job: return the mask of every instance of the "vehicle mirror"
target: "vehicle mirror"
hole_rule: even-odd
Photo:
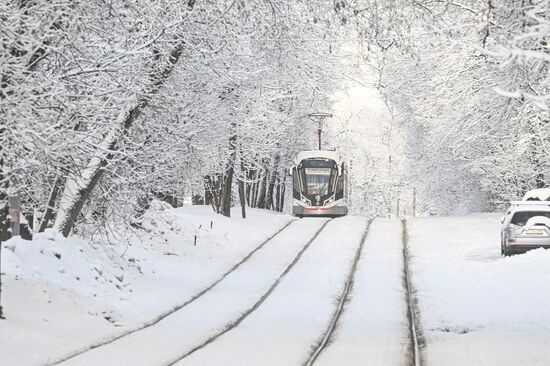
[[[503,224],[506,218],[506,216],[502,216],[500,220],[501,224]]]
[[[293,168],[289,168],[287,172],[288,172],[288,176],[292,176],[293,174]]]

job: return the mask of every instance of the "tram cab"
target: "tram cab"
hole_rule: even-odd
[[[347,201],[348,188],[347,167],[341,155],[337,151],[315,150],[310,151],[302,151],[296,155],[291,170],[291,174],[293,178],[293,215],[300,217],[309,216],[345,216],[348,212]]]

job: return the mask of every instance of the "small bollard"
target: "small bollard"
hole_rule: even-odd
[[[33,225],[32,230],[33,228],[32,235],[33,240],[35,236],[39,229],[38,210],[35,208],[33,211]]]
[[[194,246],[196,246],[197,242],[197,235],[195,235],[194,238]]]
[[[210,226],[211,230],[213,226],[213,221],[211,221]]]

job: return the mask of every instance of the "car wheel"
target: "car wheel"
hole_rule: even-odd
[[[511,255],[511,253],[508,249],[504,242],[501,242],[501,255],[507,257]]]

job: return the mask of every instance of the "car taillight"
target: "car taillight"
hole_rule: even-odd
[[[508,239],[507,242],[509,244],[515,244],[516,242],[516,240],[514,239]]]

